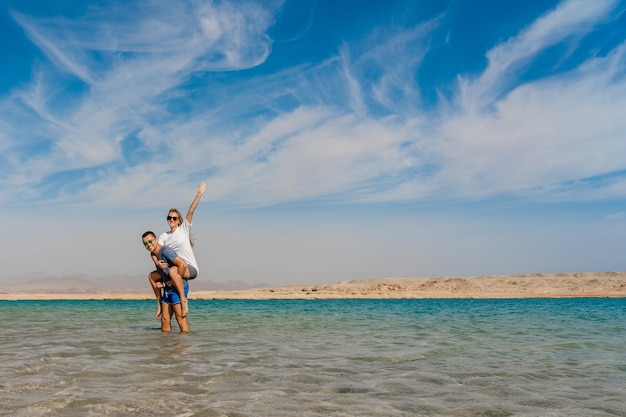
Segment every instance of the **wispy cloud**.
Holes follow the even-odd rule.
[[[546,13],[517,35],[494,47],[487,53],[488,65],[484,72],[476,79],[467,79],[461,75],[460,90],[460,104],[466,112],[480,112],[497,101],[505,94],[516,87],[519,81],[519,72],[528,67],[528,64],[547,48],[569,40],[576,40],[588,33],[597,25],[612,17],[611,13],[620,2],[616,0],[600,0],[596,2],[591,2],[583,0],[568,0],[561,3],[556,9]]]
[[[534,58],[554,45],[582,37],[620,12],[618,1],[591,2],[572,0],[563,2],[516,35],[486,52],[488,64],[480,76],[458,75],[458,89],[433,108],[421,102],[415,75],[427,54],[439,21],[430,21],[409,29],[377,29],[360,44],[344,43],[323,62],[304,63],[267,74],[250,70],[263,64],[271,54],[272,40],[266,35],[281,4],[210,2],[123,2],[91,11],[82,19],[50,18],[43,20],[15,12],[14,18],[51,63],[37,68],[31,84],[0,99],[3,153],[0,159],[9,174],[0,178],[0,200],[7,201],[41,199],[60,202],[91,201],[112,205],[161,204],[158,190],[184,194],[200,180],[207,179],[210,198],[231,204],[262,205],[309,199],[337,201],[382,201],[426,198],[474,198],[508,194],[570,199],[624,196],[624,179],[626,142],[620,136],[626,129],[625,44],[600,57],[591,55],[573,70],[527,81],[521,75]],[[225,76],[243,70],[251,71],[251,76]]]
[[[146,151],[143,163],[150,164],[154,160],[165,162],[160,174],[172,169],[170,165],[180,164],[181,155],[177,151],[176,143],[168,144],[158,133],[162,120],[174,117],[167,107],[172,96],[194,73],[202,71],[234,71],[252,67],[264,61],[271,48],[270,39],[264,34],[271,23],[271,13],[253,4],[240,8],[228,3],[220,5],[209,4],[195,8],[191,3],[154,2],[119,3],[106,10],[94,10],[86,18],[69,20],[62,18],[41,20],[14,13],[15,19],[56,68],[39,68],[31,85],[16,91],[2,100],[1,107],[15,118],[2,121],[10,126],[6,160],[12,174],[3,185],[5,199],[9,199],[19,191],[36,189],[62,172],[75,171],[78,185],[85,174],[77,170],[98,169],[89,180],[111,182],[110,175],[126,176],[133,170],[125,167],[120,145],[129,136],[139,132],[146,150],[161,151],[154,155]],[[122,165],[120,170],[111,170],[108,164]],[[71,194],[80,195],[84,190],[76,189]],[[68,174],[62,181],[73,181]]]
[[[618,212],[616,213],[610,214],[605,217],[607,220],[614,221],[620,221],[626,218],[626,213],[624,212]]]

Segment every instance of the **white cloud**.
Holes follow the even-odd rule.
[[[441,151],[443,171],[451,176],[452,185],[460,186],[458,192],[487,195],[502,192],[514,192],[626,170],[626,163],[621,156],[626,153],[626,143],[623,139],[623,133],[626,129],[626,120],[623,116],[626,106],[626,74],[624,70],[624,44],[607,57],[592,59],[576,71],[536,82],[519,86],[495,105],[495,109],[481,114],[463,113],[444,122],[442,132],[446,140],[442,142]],[[615,72],[615,68],[622,68],[621,74]]]
[[[167,97],[195,71],[236,70],[257,65],[264,60],[270,50],[266,30],[271,21],[271,14],[252,3],[249,7],[237,8],[229,4],[207,4],[197,10],[190,6],[194,3],[147,2],[111,4],[109,9],[94,9],[83,20],[51,19],[38,19],[15,13],[14,17],[31,39],[62,73],[42,66],[30,86],[15,91],[1,101],[0,106],[17,118],[3,120],[11,132],[20,132],[19,125],[28,126],[25,132],[9,136],[3,145],[8,151],[4,158],[9,164],[7,171],[12,172],[11,180],[2,182],[8,197],[15,192],[15,187],[35,186],[46,177],[66,170],[104,167],[108,163],[120,162],[120,138],[141,130],[156,132],[163,119],[172,118],[167,109]],[[176,144],[165,142],[157,133],[148,137],[145,146],[172,152],[172,164],[177,165]],[[76,78],[85,83],[82,87],[63,73]],[[69,89],[79,89],[68,95],[68,82],[72,83]],[[126,177],[129,172],[123,171],[114,174]],[[148,164],[153,157],[146,155]]]
[[[538,19],[516,36],[494,47],[487,53],[488,65],[484,72],[475,80],[471,80],[461,77],[460,82],[461,92],[460,96],[462,108],[469,113],[482,111],[499,99],[500,95],[507,92],[517,81],[518,72],[542,51],[549,47],[571,38],[583,35],[591,31],[594,26],[608,19],[612,11],[619,2],[615,0],[600,0],[592,2],[585,0],[566,0],[559,4],[556,9],[549,12]]]
[[[314,198],[345,202],[467,197],[472,198],[503,194],[557,194],[565,198],[608,197],[621,193],[620,178],[586,187],[574,182],[626,170],[622,134],[625,130],[626,91],[623,44],[604,57],[591,58],[572,72],[524,83],[518,77],[536,56],[555,44],[584,35],[612,16],[616,1],[589,2],[574,0],[565,2],[486,54],[490,64],[476,80],[460,76],[458,92],[436,109],[423,107],[414,75],[428,51],[429,40],[438,22],[427,22],[409,30],[379,31],[364,41],[365,48],[346,43],[329,59],[239,81],[236,86],[217,83],[197,86],[189,81],[200,72],[248,69],[264,62],[272,48],[267,33],[279,3],[264,9],[257,2],[241,8],[227,2],[198,4],[183,2],[118,3],[108,9],[95,10],[83,20],[38,19],[16,14],[16,19],[60,72],[42,65],[31,85],[1,99],[1,125],[6,127],[3,160],[12,174],[0,180],[4,202],[27,188],[32,199],[43,187],[52,191],[52,200],[95,200],[102,204],[132,204],[129,199],[141,199],[142,204],[160,204],[159,190],[169,189],[173,199],[206,176],[210,198],[246,205],[262,205]],[[43,185],[65,170],[85,170],[83,181],[65,185],[58,194]],[[64,90],[69,74],[83,81],[71,96]],[[379,74],[374,79],[367,75],[372,68]],[[20,133],[19,125],[28,125],[30,130]],[[382,107],[394,117],[372,109]],[[180,113],[175,106],[191,109]]]
[[[624,220],[622,219],[626,218],[626,212],[621,211],[623,212],[619,212],[608,215],[606,217],[607,220],[615,221]]]

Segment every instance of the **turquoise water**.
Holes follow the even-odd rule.
[[[0,316],[3,326],[0,336],[0,416],[481,416],[626,416],[626,299],[553,299],[487,300],[451,300],[190,301],[191,335],[162,334],[154,317],[154,301],[0,301]]]

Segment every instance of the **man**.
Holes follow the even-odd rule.
[[[171,249],[169,247],[160,245],[155,235],[152,231],[147,231],[142,235],[142,239],[144,246],[150,253],[153,260],[158,267],[157,271],[153,271],[149,279],[156,297],[158,305],[157,316],[161,316],[161,331],[166,332],[171,331],[171,320],[173,312],[180,328],[181,332],[189,332],[189,325],[186,317],[188,286],[188,282],[181,277],[185,275],[187,268],[187,263]],[[153,274],[160,274],[160,280],[154,279]]]

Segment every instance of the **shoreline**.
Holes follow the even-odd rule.
[[[495,299],[516,298],[626,298],[626,272],[587,272],[578,273],[497,275],[466,277],[392,278],[345,281],[329,285],[291,285],[279,287],[257,288],[242,290],[193,291],[192,282],[189,300],[268,300],[291,299],[412,299],[491,298]],[[155,297],[150,291],[118,293],[109,292],[93,293],[0,293],[0,300],[7,301],[38,300],[151,300]]]

